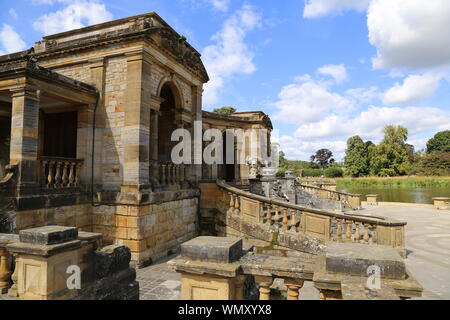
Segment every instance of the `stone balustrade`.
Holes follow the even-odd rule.
[[[236,215],[263,225],[271,226],[273,230],[277,230],[300,236],[306,236],[318,239],[322,241],[352,242],[356,243],[388,245],[398,249],[400,253],[404,254],[406,222],[375,216],[352,215],[323,210],[302,207],[294,204],[264,197],[247,192],[231,186],[222,181],[216,182],[222,191],[222,195],[220,199],[228,214]]]
[[[180,165],[174,164],[170,162],[155,162],[151,165],[152,169],[151,171],[155,177],[157,177],[156,181],[160,186],[167,187],[174,186],[179,188],[185,183],[187,175],[185,170],[187,169],[186,165]]]
[[[321,198],[342,203],[343,206],[350,209],[357,210],[361,209],[361,195],[357,194],[353,194],[345,193],[333,190],[325,184],[321,185],[324,187],[321,187],[305,184],[301,184],[297,186],[298,189],[317,196]]]
[[[41,167],[41,185],[49,189],[62,189],[76,187],[81,186],[80,175],[84,161],[80,159],[60,158],[44,157],[40,157]]]
[[[275,280],[282,280],[286,288],[287,300],[301,300],[301,290],[307,281],[313,282],[320,294],[321,300],[394,300],[421,297],[423,289],[407,270],[404,261],[392,247],[374,245],[370,251],[362,244],[335,243],[329,246],[323,254],[313,258],[309,256],[281,257],[255,253],[251,246],[244,247],[243,240],[238,238],[199,237],[181,245],[181,255],[168,263],[182,276],[181,295],[182,300],[250,300],[255,298],[248,288],[254,286],[259,292],[259,300],[272,300],[271,288]],[[367,271],[377,265],[381,286],[366,289],[370,279]],[[247,286],[247,292],[242,289]]]

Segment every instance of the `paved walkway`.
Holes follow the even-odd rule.
[[[441,299],[450,300],[450,210],[441,211],[432,209],[407,207],[379,207],[372,207],[364,209],[364,214],[374,214],[404,220],[408,222],[406,229],[406,247],[408,251],[408,257],[406,261],[407,268],[411,271],[412,274],[424,288],[423,299]]]
[[[383,207],[366,207],[360,214],[379,215],[407,221],[406,238],[408,257],[406,261],[407,267],[424,288],[423,299],[431,299],[450,300],[450,211],[440,211],[432,209],[408,207]],[[151,266],[137,271],[137,277],[141,287],[141,300],[176,300],[180,298],[180,276],[168,268],[166,262],[175,257],[174,256]],[[300,298],[307,300],[319,300],[318,293],[311,282],[306,282],[304,287],[300,292]]]

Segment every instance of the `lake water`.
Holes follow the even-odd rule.
[[[450,197],[450,188],[418,188],[410,187],[412,188],[404,187],[400,188],[378,187],[347,187],[339,189],[339,191],[355,194],[362,194],[363,196],[362,200],[365,201],[367,194],[376,194],[380,195],[380,202],[403,202],[425,204],[433,204],[432,198],[439,197]]]

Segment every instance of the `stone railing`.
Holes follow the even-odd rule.
[[[399,250],[401,254],[404,254],[406,222],[375,216],[352,215],[310,208],[306,208],[293,204],[256,195],[231,186],[220,180],[216,183],[222,191],[220,199],[227,212],[255,222],[259,224],[271,226],[273,229],[303,236],[307,236],[325,241],[351,242],[369,244],[389,245]]]
[[[44,157],[40,157],[41,169],[41,177],[40,175],[41,186],[45,187],[49,189],[62,189],[76,187],[80,186],[81,183],[80,178],[80,173],[85,160],[78,159],[64,158]]]
[[[310,185],[301,184],[297,186],[298,189],[317,196],[321,198],[342,203],[344,207],[350,209],[357,210],[361,209],[361,195],[357,194],[350,194],[337,191],[327,188],[325,184],[321,187],[314,186]]]
[[[285,257],[257,254],[251,246],[244,247],[242,239],[234,238],[199,237],[181,245],[181,255],[168,263],[181,275],[181,300],[188,300],[271,300],[273,297],[271,293],[275,281],[284,283],[287,300],[301,300],[301,289],[306,281],[313,282],[321,300],[395,300],[421,297],[423,289],[406,268],[404,261],[394,249],[386,246],[375,245],[369,253],[365,245],[359,244],[335,243],[327,248],[323,254],[313,258],[307,256]],[[380,287],[367,290],[368,280],[368,271],[375,265],[379,269]]]
[[[186,181],[186,169],[187,169],[186,165],[180,165],[174,164],[170,162],[153,162],[150,166],[150,171],[152,176],[157,178],[152,179],[160,186],[165,187],[176,187],[181,188]]]

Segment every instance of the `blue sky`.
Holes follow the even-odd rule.
[[[204,109],[210,110],[217,106],[230,105],[237,107],[239,111],[262,110],[271,116],[278,133],[278,140],[289,158],[306,160],[317,150],[324,147],[332,150],[339,161],[343,158],[348,137],[358,134],[364,139],[378,142],[382,137],[381,129],[387,124],[404,125],[410,130],[410,143],[420,150],[436,132],[450,129],[450,38],[446,33],[450,28],[450,0],[402,0],[309,0],[257,1],[222,0],[149,0],[145,1],[93,0],[0,0],[0,55],[29,48],[44,35],[147,12],[155,11],[181,34],[201,53],[212,81],[205,86]]]

